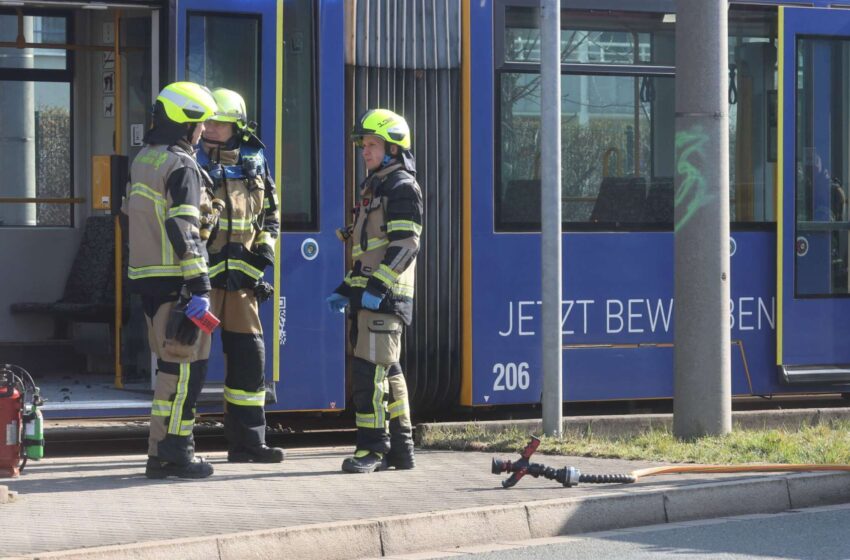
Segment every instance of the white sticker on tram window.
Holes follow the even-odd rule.
[[[498,363],[494,364],[492,372],[496,375],[493,385],[493,391],[506,391],[523,390],[528,389],[530,382],[529,365],[526,361],[518,364],[511,362],[506,363]]]
[[[302,255],[306,260],[310,261],[314,260],[317,256],[319,252],[319,246],[316,240],[312,238],[307,238],[302,242],[301,247],[301,251]]]

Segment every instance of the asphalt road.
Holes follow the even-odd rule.
[[[703,559],[730,560],[759,559],[841,560],[850,559],[850,504],[768,515],[748,516],[663,525],[591,534],[579,537],[563,537],[555,539],[541,539],[536,546],[498,550],[499,545],[491,546],[492,551],[467,554],[462,549],[444,556],[435,552],[433,558],[446,557],[473,558],[477,560],[536,560],[551,559],[568,560],[577,559],[588,560],[616,558],[622,560],[674,559],[679,560]]]

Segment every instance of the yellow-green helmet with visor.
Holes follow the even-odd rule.
[[[405,119],[392,111],[378,108],[367,111],[359,120],[351,132],[351,138],[359,147],[364,136],[373,135],[382,138],[385,142],[399,146],[403,150],[410,150],[411,144],[410,129]]]
[[[180,124],[204,122],[215,114],[217,106],[212,94],[206,87],[192,82],[174,82],[164,87],[156,98],[161,104],[167,118],[172,121]]]
[[[247,120],[247,114],[245,102],[241,95],[234,91],[223,88],[216,88],[211,92],[218,108],[215,114],[210,119],[216,121],[234,123],[238,129],[242,129],[246,126]]]

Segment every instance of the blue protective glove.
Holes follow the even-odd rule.
[[[343,313],[348,305],[349,303],[349,298],[337,293],[333,293],[325,299],[331,312],[338,313]]]
[[[193,295],[186,306],[185,314],[189,317],[199,318],[205,315],[205,314],[209,309],[210,305],[210,301],[208,296]]]
[[[380,304],[383,299],[383,295],[375,295],[368,291],[369,290],[364,290],[361,301],[361,306],[366,309],[375,310],[379,308]]]

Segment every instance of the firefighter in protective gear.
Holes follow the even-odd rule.
[[[177,82],[168,85],[159,94],[154,105],[153,125],[144,138],[145,145],[135,158],[131,167],[128,188],[122,209],[128,215],[129,231],[129,255],[128,274],[132,289],[141,295],[147,322],[150,347],[157,356],[157,371],[151,414],[148,459],[145,475],[150,478],[180,477],[185,478],[205,478],[213,473],[212,465],[194,455],[193,429],[196,403],[206,375],[211,338],[191,322],[185,312],[187,305],[196,313],[208,307],[210,287],[206,250],[199,236],[199,216],[209,210],[203,175],[195,159],[193,146],[202,133],[205,121],[216,112],[216,104],[210,91],[195,83]]]
[[[342,283],[326,300],[332,311],[351,310],[350,340],[354,349],[352,364],[353,399],[356,412],[357,442],[354,455],[344,460],[341,468],[347,472],[371,472],[387,468],[410,469],[414,467],[412,428],[406,382],[400,364],[403,325],[411,323],[414,291],[415,264],[420,242],[423,209],[422,194],[415,177],[415,161],[412,154],[409,126],[402,117],[386,109],[373,109],[363,115],[350,135],[361,151],[368,174],[360,186],[353,227],[349,226],[353,266]]]
[[[264,268],[274,265],[275,245],[279,231],[279,215],[276,188],[264,156],[263,146],[248,123],[245,103],[240,94],[220,87],[212,92],[219,109],[207,123],[197,160],[213,179],[213,198],[224,202],[216,229],[212,230],[207,243],[210,259],[211,300],[212,311],[221,321],[221,333],[226,372],[224,392],[225,432],[229,447],[228,461],[278,463],[284,459],[284,450],[267,446],[265,440],[265,347],[257,305],[272,296],[272,287],[263,280]]]

